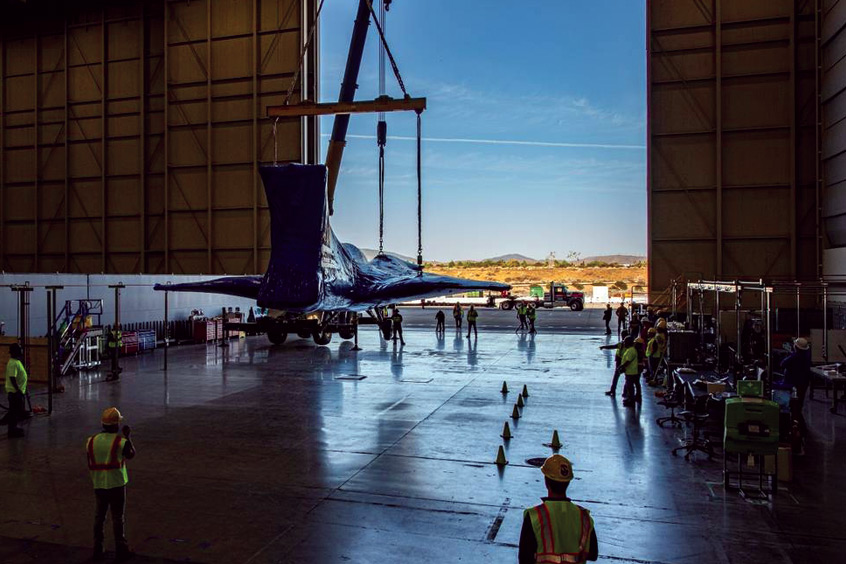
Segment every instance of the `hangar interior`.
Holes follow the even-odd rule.
[[[482,337],[472,340],[458,328],[432,334],[434,310],[452,308],[455,301],[425,303],[435,292],[343,310],[275,307],[301,283],[294,267],[274,272],[276,230],[263,176],[271,163],[295,174],[335,157],[321,155],[320,115],[391,110],[423,112],[425,100],[347,100],[320,84],[321,0],[1,0],[0,12],[0,352],[4,367],[16,342],[31,383],[20,438],[1,439],[0,561],[85,562],[91,558],[94,503],[84,447],[105,408],[117,405],[131,426],[139,455],[128,463],[127,537],[138,562],[514,562],[521,548],[525,511],[545,493],[540,464],[555,452],[573,461],[571,499],[592,514],[600,562],[676,564],[706,562],[839,562],[846,551],[843,447],[846,341],[846,3],[840,0],[646,0],[646,167],[649,303],[628,305],[648,323],[666,337],[667,350],[633,406],[602,393],[615,371],[617,334],[605,333],[601,309],[556,308],[555,294],[538,308],[539,333],[513,332],[512,317],[477,302]],[[315,253],[336,279],[352,272],[386,272],[410,286],[418,267],[377,257],[366,265],[334,241],[325,210]],[[360,0],[343,83],[356,88],[355,46],[380,39],[375,21],[405,2]],[[779,387],[783,360],[798,347],[811,357],[810,388]],[[386,305],[402,301],[407,345],[398,346]],[[171,285],[211,285],[212,293],[178,292]],[[328,282],[320,291],[339,301],[348,297]],[[268,120],[270,106],[295,116]],[[106,550],[123,557],[106,530]]]

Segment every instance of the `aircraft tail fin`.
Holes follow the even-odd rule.
[[[285,164],[273,166],[262,166],[259,171],[263,182],[269,208],[271,227],[271,255],[258,298],[258,305],[278,309],[307,307],[320,299],[322,282],[321,258],[322,248],[328,227],[328,216],[326,192],[326,167],[322,165]]]

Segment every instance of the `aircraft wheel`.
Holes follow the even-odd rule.
[[[322,346],[327,345],[331,342],[332,337],[332,333],[327,331],[315,331],[312,335],[315,344]]]
[[[267,336],[270,342],[275,345],[280,345],[285,342],[287,337],[287,333],[277,330],[268,331]]]
[[[355,338],[355,330],[351,327],[347,328],[343,328],[339,329],[338,333],[341,338],[345,340],[349,340]]]

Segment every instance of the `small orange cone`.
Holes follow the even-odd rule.
[[[506,394],[509,393],[509,392],[506,381],[503,381],[501,392],[502,394]]]
[[[554,430],[551,443],[550,444],[551,448],[557,450],[561,448],[562,444],[560,441],[558,431]]]
[[[508,422],[506,421],[504,424],[503,431],[501,437],[506,440],[508,440],[512,438],[512,436]]]
[[[502,445],[500,445],[498,451],[495,463],[498,466],[503,466],[509,464],[505,457],[504,449]]]
[[[525,405],[523,400],[523,396],[522,395],[518,395],[517,398],[516,405],[521,408]]]
[[[526,385],[524,384],[523,388],[522,393],[521,395],[525,398],[528,398],[529,396],[528,390]]]
[[[512,413],[511,418],[515,420],[519,419],[521,417],[518,408],[518,407],[515,403]]]

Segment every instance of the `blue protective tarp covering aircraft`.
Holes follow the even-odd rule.
[[[501,291],[511,289],[507,284],[472,280],[424,273],[420,267],[400,259],[382,254],[368,262],[357,246],[339,243],[329,223],[326,186],[326,167],[322,165],[286,164],[260,167],[271,218],[271,255],[265,276],[233,276],[202,282],[154,286],[157,291],[173,291],[215,293],[255,299],[258,306],[283,312],[291,319],[298,314],[331,313],[343,315],[377,309],[390,304],[476,290]]]

